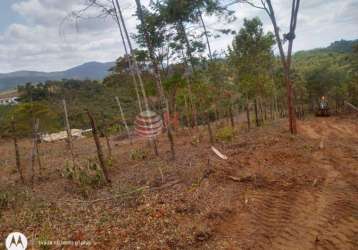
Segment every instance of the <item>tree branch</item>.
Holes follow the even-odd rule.
[[[264,4],[261,6],[255,4],[251,1],[247,0],[238,0],[235,2],[240,3],[244,3],[248,4],[253,7],[258,9],[265,10]]]

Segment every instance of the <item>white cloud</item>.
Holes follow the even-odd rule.
[[[298,21],[294,46],[295,51],[327,46],[332,42],[342,39],[358,39],[358,14],[358,2],[355,0],[343,0],[339,1],[327,0],[311,0],[309,1],[302,1],[299,12]],[[273,31],[272,24],[264,11],[253,8],[245,4],[240,4],[234,8],[237,12],[238,19],[235,23],[223,26],[238,30],[241,28],[244,18],[252,18],[258,15],[263,22],[265,31]],[[273,0],[273,4],[278,24],[283,34],[287,32],[289,26],[291,7],[291,1]],[[230,38],[223,38],[215,42],[216,46],[220,48],[225,48],[230,42]],[[214,21],[213,26],[219,25]]]
[[[86,0],[18,0],[11,7],[17,14],[22,16],[23,22],[10,24],[6,30],[0,34],[0,68],[2,72],[18,70],[33,70],[50,71],[61,70],[89,61],[111,61],[116,59],[119,55],[123,54],[123,50],[118,29],[112,19],[88,19],[80,20],[77,31],[73,22],[65,22],[62,26],[61,24],[65,17],[74,10],[78,10]],[[353,39],[358,37],[358,32],[356,28],[358,24],[358,4],[356,0],[343,0],[339,1],[325,0],[302,1],[297,30],[297,38],[294,45],[295,50],[325,46],[337,39]],[[243,19],[258,16],[263,20],[265,31],[272,30],[271,23],[264,12],[244,4],[233,6],[236,11],[237,21],[228,25],[219,21],[214,17],[204,17],[209,29],[231,28],[237,31],[241,28]],[[273,3],[276,10],[277,19],[282,31],[287,31],[290,12],[290,1],[275,0]],[[136,19],[133,15],[135,10],[134,1],[124,0],[118,0],[123,8],[126,21],[130,32],[135,33]],[[232,40],[232,36],[223,36],[215,40],[211,38],[214,49],[219,50],[226,49]],[[148,0],[143,0],[144,4],[148,4]]]
[[[62,70],[89,61],[111,61],[116,59],[119,55],[123,53],[122,45],[119,39],[120,35],[116,26],[111,18],[102,19],[88,18],[78,20],[77,30],[75,21],[67,19],[64,23],[65,18],[74,10],[78,10],[84,6],[79,3],[87,0],[80,1],[76,0],[22,0],[12,5],[11,8],[25,19],[25,23],[22,24],[16,23],[9,25],[5,32],[0,35],[0,67],[3,72],[18,70],[34,70],[49,71]],[[126,20],[130,22],[128,26],[134,32],[135,21],[134,17],[131,17],[134,9],[129,9],[125,11]],[[91,14],[98,15],[98,10],[97,13],[92,12]],[[125,6],[130,7],[126,2]]]

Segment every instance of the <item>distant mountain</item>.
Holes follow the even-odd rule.
[[[349,41],[344,40],[336,41],[332,43],[331,44],[331,45],[326,48],[328,50],[338,52],[352,52],[353,45],[358,44],[358,39]]]
[[[0,91],[14,88],[18,85],[22,85],[28,82],[32,82],[34,83],[39,82],[43,82],[49,80],[74,79],[78,79],[83,80],[87,79],[94,80],[101,80],[105,78],[109,73],[109,69],[115,65],[115,62],[102,63],[96,62],[89,62],[84,64],[74,67],[64,71],[52,72],[23,71],[19,71],[8,73],[0,74]]]
[[[330,44],[328,47],[324,48],[318,48],[309,50],[299,51],[294,54],[297,56],[310,54],[309,55],[320,53],[319,54],[328,52],[329,53],[333,52],[334,53],[348,53],[352,52],[353,46],[353,45],[358,44],[358,39],[354,40],[349,40],[351,41],[344,40],[336,41]]]
[[[93,62],[89,62],[84,64],[83,64],[67,70],[63,72],[64,74],[64,78],[79,79],[83,79],[100,80],[104,79],[108,74],[109,73],[109,69],[115,66],[115,62],[103,63]]]

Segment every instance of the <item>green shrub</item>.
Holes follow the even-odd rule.
[[[133,149],[135,150],[131,150],[130,154],[130,158],[133,160],[144,160],[148,158],[149,152],[143,149]]]
[[[231,127],[225,127],[218,129],[215,136],[218,141],[219,141],[231,142],[235,135],[235,130]]]
[[[89,159],[86,165],[84,166],[78,167],[80,166],[74,166],[76,167],[71,166],[67,163],[65,168],[63,172],[63,176],[74,181],[80,185],[82,187],[97,187],[104,183],[104,178],[102,173],[102,169],[99,167],[98,163],[93,160]]]
[[[191,144],[194,146],[198,146],[196,145],[200,144],[202,137],[201,139],[201,135],[196,136],[196,135],[191,138]]]
[[[0,192],[0,210],[3,209],[7,208],[9,203],[9,196],[7,192]]]

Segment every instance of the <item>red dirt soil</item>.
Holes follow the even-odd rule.
[[[38,242],[46,240],[86,240],[92,244],[81,249],[303,249],[358,249],[358,119],[353,117],[330,117],[326,118],[313,118],[299,122],[299,135],[293,136],[288,133],[286,121],[278,121],[248,132],[241,128],[231,143],[218,142],[215,146],[228,157],[227,161],[219,159],[210,149],[206,131],[200,131],[201,135],[194,138],[185,130],[176,131],[176,142],[177,158],[175,162],[169,160],[170,155],[169,146],[164,135],[159,141],[160,158],[153,157],[151,150],[144,160],[133,160],[128,156],[132,149],[146,148],[146,141],[137,141],[132,145],[112,139],[114,162],[110,169],[113,185],[87,189],[85,193],[76,183],[61,176],[66,160],[70,159],[64,142],[40,145],[45,167],[41,179],[37,179],[33,188],[21,186],[14,166],[12,142],[0,142],[0,191],[16,195],[0,208],[0,237],[5,238],[10,231],[21,231],[30,239],[30,249],[41,249]],[[76,154],[79,161],[84,162],[89,158],[95,158],[95,148],[91,137],[75,141]],[[22,157],[27,179],[29,175],[28,154],[30,150],[30,141],[21,141]],[[62,249],[61,246],[52,246],[48,249]],[[75,249],[72,245],[64,249]]]

